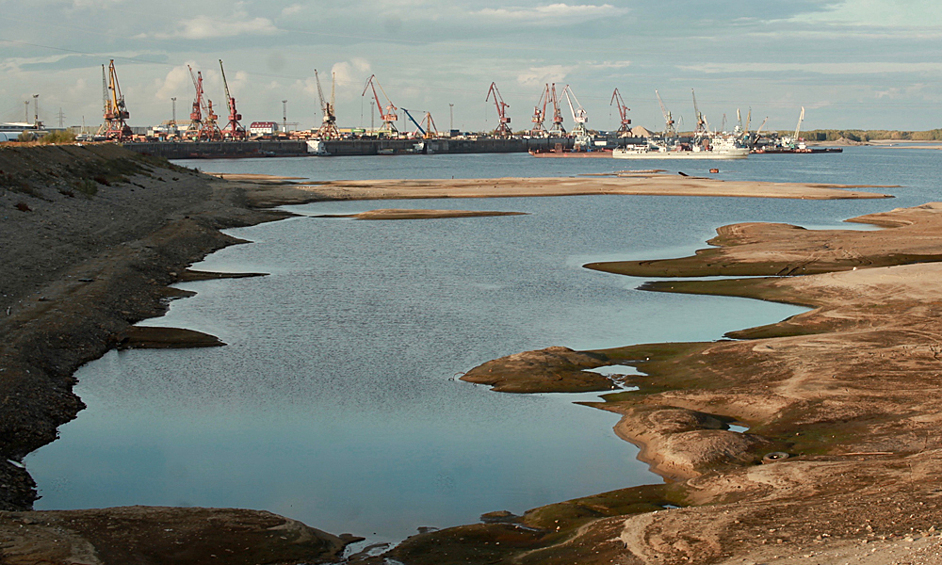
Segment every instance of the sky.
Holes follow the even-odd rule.
[[[187,121],[195,93],[188,66],[202,74],[206,91],[220,117],[228,115],[218,60],[223,59],[228,86],[246,125],[253,121],[288,121],[294,130],[316,127],[322,120],[314,69],[328,98],[335,79],[337,121],[342,128],[380,125],[371,91],[363,95],[367,79],[375,74],[383,106],[387,98],[420,120],[427,110],[440,130],[486,131],[498,125],[494,99],[487,100],[491,83],[496,83],[515,131],[528,128],[546,82],[569,87],[595,130],[617,129],[619,116],[610,99],[616,87],[625,101],[633,124],[660,131],[665,125],[656,90],[682,130],[694,129],[693,92],[712,129],[733,128],[738,109],[744,121],[751,108],[753,131],[767,117],[767,129],[794,130],[802,107],[807,110],[802,128],[927,130],[942,127],[942,3],[937,0],[727,0],[719,3],[691,0],[568,1],[346,0],[325,1],[269,0],[0,0],[0,121],[23,121],[28,100],[31,122],[38,93],[40,119],[48,125],[77,125],[96,127],[102,120],[102,66],[113,60],[133,126],[153,125],[172,118],[174,96],[178,121]],[[571,110],[564,104],[565,127],[572,128]],[[400,130],[414,130],[401,111]]]

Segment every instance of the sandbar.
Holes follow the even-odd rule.
[[[312,216],[318,218],[349,218],[359,220],[410,220],[433,219],[463,218],[526,215],[522,212],[494,211],[445,210],[406,209],[378,209],[354,214],[337,214]]]
[[[635,195],[776,198],[825,200],[836,199],[868,199],[891,198],[889,194],[860,189],[894,188],[886,186],[805,183],[779,183],[725,180],[656,173],[634,173],[603,177],[455,179],[332,181],[303,184],[268,184],[247,188],[247,195],[259,205],[297,204],[319,200],[427,199],[434,198],[486,198],[599,195]]]

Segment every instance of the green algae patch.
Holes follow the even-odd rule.
[[[601,546],[595,539],[585,543],[572,543],[583,535],[582,528],[588,524],[611,518],[625,518],[678,505],[686,496],[684,489],[677,485],[658,484],[627,488],[532,509],[519,517],[506,512],[489,513],[481,518],[488,519],[500,518],[499,524],[494,522],[453,527],[407,539],[386,555],[410,565],[444,565],[474,563],[578,563],[585,554],[596,555]]]
[[[714,343],[708,342],[688,342],[682,343],[643,344],[624,347],[590,351],[607,357],[611,363],[623,364],[633,366],[647,376],[641,377],[631,377],[630,382],[638,386],[645,395],[666,390],[675,390],[695,387],[710,388],[711,384],[704,380],[701,366],[705,361],[700,355]],[[619,395],[633,395],[632,390],[605,396],[607,398]]]

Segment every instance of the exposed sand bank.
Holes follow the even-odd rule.
[[[520,212],[482,211],[450,210],[395,209],[379,209],[355,214],[339,214],[314,216],[320,218],[350,218],[360,220],[413,220],[482,217],[524,215]]]
[[[324,200],[531,197],[545,196],[606,195],[654,195],[818,199],[888,198],[887,194],[856,190],[863,188],[891,188],[874,186],[726,181],[714,179],[655,173],[626,173],[620,175],[567,178],[528,178],[337,181],[304,184],[267,183],[257,189],[264,193],[256,196],[260,204],[267,205]],[[251,188],[247,194],[253,195]]]

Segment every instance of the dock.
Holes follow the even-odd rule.
[[[172,159],[289,157],[294,156],[358,156],[381,155],[435,154],[504,153],[523,153],[533,150],[549,150],[560,144],[565,148],[571,148],[574,141],[570,138],[481,137],[475,138],[394,139],[374,138],[347,139],[324,141],[286,140],[130,142],[122,143],[125,148],[137,152]]]

